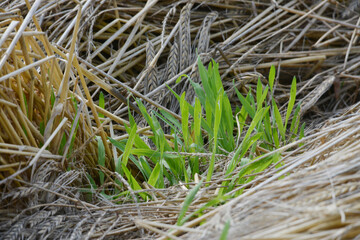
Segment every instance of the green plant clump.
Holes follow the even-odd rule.
[[[237,96],[242,105],[233,112],[229,99],[225,91],[220,77],[218,64],[212,61],[206,69],[199,58],[198,63],[201,81],[201,85],[189,80],[196,93],[194,104],[188,103],[185,99],[185,92],[179,96],[169,88],[179,101],[182,120],[181,122],[168,113],[162,110],[149,114],[141,101],[137,100],[140,111],[151,128],[153,135],[147,138],[154,147],[150,148],[143,136],[136,133],[137,125],[129,111],[130,125],[125,128],[130,137],[120,142],[110,138],[110,142],[123,153],[115,161],[116,171],[127,179],[133,191],[143,190],[127,165],[130,160],[136,167],[148,184],[156,188],[163,188],[183,182],[190,183],[196,174],[203,176],[204,180],[209,181],[213,179],[217,154],[232,156],[227,165],[225,178],[232,179],[223,182],[219,197],[233,190],[236,185],[251,181],[254,177],[244,177],[249,174],[261,172],[272,164],[279,166],[280,153],[275,153],[264,158],[261,153],[272,151],[304,135],[304,125],[299,129],[299,119],[300,103],[295,108],[296,88],[296,77],[292,82],[289,101],[287,105],[286,114],[283,119],[275,100],[274,94],[275,67],[271,67],[267,86],[263,86],[262,82],[258,79],[255,95],[251,89],[245,97],[236,89]],[[171,128],[172,138],[167,138],[160,124],[159,118]],[[116,190],[112,198],[126,195],[130,192]],[[99,152],[103,152],[101,138],[97,138],[99,145]],[[197,153],[206,153],[211,151],[211,157],[207,158]],[[145,200],[151,196],[144,193],[138,194]],[[104,174],[100,173],[101,183],[104,183]],[[99,157],[99,165],[103,165],[103,157]],[[240,190],[235,192],[233,196],[241,194]],[[243,166],[240,171],[235,171],[239,166]]]

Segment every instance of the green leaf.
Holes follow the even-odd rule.
[[[195,143],[197,144],[198,148],[202,146],[203,145],[201,135],[201,122],[202,116],[200,100],[196,97],[195,100],[194,117],[194,129]]]
[[[202,184],[203,180],[201,180],[189,193],[186,197],[183,203],[183,205],[180,211],[179,216],[177,221],[177,225],[180,226],[184,224],[183,218],[184,218],[187,211],[200,188]]]
[[[301,139],[305,136],[304,131],[305,127],[305,123],[303,123],[300,130],[299,139]],[[304,144],[304,143],[300,143],[299,146],[305,145]]]
[[[166,84],[167,88],[169,89],[179,102],[180,102],[180,96],[171,88]]]
[[[161,154],[162,155],[165,150],[171,150],[168,145],[166,141],[165,135],[162,129],[160,124],[156,118],[155,115],[152,115],[152,119],[154,124],[154,128],[155,128],[153,131],[154,134],[156,139],[156,145],[159,149]]]
[[[79,126],[79,122],[78,121],[75,127],[74,134],[72,136],[72,140],[71,138],[69,149],[68,156],[71,156],[69,155],[73,152],[72,151],[76,137],[77,130]],[[73,127],[75,122],[73,121],[71,125],[71,130]]]
[[[281,115],[277,106],[274,100],[272,101],[273,103],[274,112],[275,116],[275,120],[280,133],[282,137],[282,140],[285,141],[285,129],[283,124]]]
[[[98,164],[101,166],[105,167],[105,149],[104,145],[100,136],[96,136],[96,139],[98,143]],[[99,171],[100,183],[103,184],[104,182],[104,174],[100,169]]]
[[[159,188],[163,188],[165,187],[164,180],[164,175],[170,182],[170,184],[174,184],[176,182],[173,177],[174,176],[169,175],[167,171],[165,170],[164,169],[164,165],[166,168],[166,163],[164,159],[162,159],[159,161],[160,167],[160,178],[158,179],[157,186]]]
[[[148,162],[145,158],[144,156],[140,156],[139,158],[139,162],[142,168],[143,170],[144,168],[144,175],[146,179],[150,179],[149,178],[152,172],[151,168]]]
[[[65,145],[67,140],[66,138],[66,134],[64,133],[62,138],[61,139],[59,150],[59,155],[62,155],[63,154]]]
[[[230,152],[234,150],[235,146],[235,140],[233,134],[234,125],[234,121],[233,114],[230,102],[226,93],[223,93],[222,110],[221,129],[221,133],[219,141],[222,147],[228,151]]]
[[[142,102],[138,99],[136,99],[137,104],[143,116],[153,131],[154,131],[154,125],[152,120],[145,107]]]
[[[91,186],[93,189],[97,189],[97,186],[94,180],[91,176],[90,174],[86,173],[86,175],[88,179],[90,182]]]
[[[293,109],[295,103],[296,95],[296,78],[294,77],[293,79],[291,88],[290,93],[290,97],[289,101],[286,115],[285,124],[284,128],[286,129],[288,121],[289,118]]]
[[[215,86],[215,90],[219,92],[218,93],[222,94],[224,91],[223,85],[221,79],[221,77],[219,71],[219,64],[212,60],[212,77],[214,78]]]
[[[198,64],[199,72],[202,83],[206,95],[206,99],[211,105],[209,106],[214,106],[216,97],[216,95],[214,95],[216,93],[217,89],[214,89],[211,84],[213,83],[210,80],[210,76],[207,76],[210,74],[208,70],[207,72],[201,61],[199,57],[198,59]],[[211,68],[211,62],[209,65],[209,68]],[[215,93],[214,92],[215,90]]]
[[[184,143],[187,149],[190,144],[191,144],[189,141],[189,132],[188,125],[189,113],[189,109],[187,103],[185,99],[185,92],[183,92],[183,93],[180,100],[180,106],[182,121],[182,128]]]
[[[202,106],[205,106],[206,100],[206,95],[203,89],[200,84],[193,82],[190,78],[189,80],[194,89],[196,95],[199,99],[201,103]]]
[[[50,98],[51,108],[53,108],[56,98],[55,95],[53,88],[51,88],[51,97]],[[25,99],[25,104],[26,102],[26,97]],[[26,107],[27,109],[27,104]]]
[[[301,108],[301,104],[300,101],[296,108],[294,114],[291,124],[290,128],[290,132],[291,132],[296,135],[298,130],[298,128],[300,121],[300,117],[299,113]]]
[[[149,184],[154,187],[156,187],[156,183],[159,178],[163,176],[160,176],[161,165],[158,163],[157,163],[151,174],[149,178],[148,183]]]
[[[131,174],[131,173],[127,167],[122,162],[122,169],[124,172],[133,191],[138,191],[142,190],[142,189],[136,180]],[[139,194],[145,201],[147,198],[147,194],[143,192],[140,192]],[[134,200],[135,202],[135,199]]]
[[[273,91],[273,87],[275,78],[275,67],[272,65],[270,69],[269,76],[269,84],[271,92]]]
[[[242,134],[242,131],[244,127],[246,124],[246,120],[248,116],[248,113],[245,108],[244,105],[241,108],[240,113],[238,115],[238,121],[240,126],[239,127],[239,132],[238,137],[237,146],[239,145],[239,141]]]
[[[131,110],[132,109],[128,108],[128,112],[130,127],[131,127],[135,126],[133,125],[136,124],[135,120],[132,114],[131,115]],[[130,104],[129,97],[128,99],[127,97],[127,103],[129,107]],[[126,128],[126,125],[125,126]]]
[[[245,143],[244,141],[236,151],[228,166],[226,173],[226,175],[228,175],[233,172],[235,168],[238,163],[239,159],[241,159],[252,145],[256,143],[261,136],[262,134],[260,133],[258,133],[253,136],[249,138]],[[223,189],[219,190],[222,191]]]
[[[121,142],[119,142],[111,138],[108,138],[112,144],[122,152],[124,153],[116,160],[115,165],[116,172],[121,173],[121,162],[122,162],[124,158],[126,145],[130,144],[128,139]],[[131,151],[129,155],[128,154],[128,159],[130,159],[142,173],[144,177],[148,177],[150,173],[152,172],[148,169],[146,170],[142,165],[139,160],[138,160],[132,155],[131,155],[134,148],[131,148]],[[136,139],[140,138],[139,137],[138,134],[135,134],[135,138],[134,143],[135,146]],[[145,143],[145,147],[144,150],[150,149],[149,148]],[[149,174],[147,174],[147,172],[148,170],[150,172]],[[131,134],[131,130],[132,130],[131,128],[130,132]]]
[[[243,141],[247,142],[246,141],[249,137],[252,132],[257,125],[263,118],[263,117],[269,109],[269,107],[265,107],[267,108],[262,108],[261,110],[257,112],[253,119],[243,140]]]
[[[273,158],[273,156],[266,157],[261,159],[257,159],[262,157],[263,156],[259,156],[259,157],[254,159],[250,164],[243,168],[241,170],[238,174],[238,178],[239,180],[244,176],[251,173],[253,171],[257,169],[261,169],[265,166],[267,166],[272,162]]]
[[[254,118],[255,114],[255,109],[251,106],[250,101],[251,97],[250,96],[250,92],[249,94],[245,99],[242,94],[235,88],[235,90],[240,101],[244,107],[246,111],[250,116],[252,118]]]
[[[40,135],[44,135],[45,127],[44,121],[41,121],[39,127],[39,132],[42,134]],[[23,129],[24,131],[27,136],[27,133],[24,127]]]
[[[181,81],[182,77],[183,76],[179,76],[176,81],[176,85],[177,84]]]
[[[125,166],[127,165],[129,156],[133,147],[135,139],[136,131],[137,130],[136,123],[131,129],[131,131],[128,140],[126,144],[125,149],[121,163],[126,165]]]
[[[262,108],[262,101],[261,103],[262,95],[262,84],[260,78],[258,78],[257,87],[256,93],[257,107],[257,111]]]
[[[105,109],[105,106],[104,95],[102,91],[100,91],[99,100],[99,107],[103,109]],[[104,115],[101,113],[98,114],[100,118],[104,118]]]
[[[277,153],[274,153],[273,157],[273,161],[271,161],[275,164],[276,164],[275,168],[278,168],[284,165],[283,161],[282,163],[281,161],[278,165],[278,163],[281,159],[281,153],[279,152],[275,152]]]
[[[205,109],[206,117],[206,122],[209,127],[213,126],[212,125],[213,117],[213,107],[208,99],[206,99]],[[212,138],[212,133],[211,136]]]
[[[217,137],[219,128],[222,115],[222,109],[223,103],[222,105],[223,100],[223,96],[219,95],[217,98],[215,108],[215,113],[214,130],[214,139],[215,143],[217,141]]]
[[[263,122],[264,124],[265,133],[265,137],[266,141],[271,142],[272,142],[272,130],[271,126],[270,115],[268,111],[264,116]]]
[[[159,152],[155,150],[149,149],[151,148],[147,149],[143,149],[143,148],[141,149],[132,149],[131,154],[140,156],[153,157],[153,156],[159,158],[160,158],[160,152]]]
[[[172,129],[178,132],[178,129],[175,129],[175,125],[166,117],[161,114],[166,113],[165,111],[161,111],[160,109],[160,113],[159,113],[155,111],[153,111],[153,114],[159,119],[165,123],[166,123],[166,125],[170,127]],[[169,115],[171,116],[170,113]]]
[[[75,94],[71,94],[71,100],[72,100],[75,111],[76,114],[78,110],[78,108],[77,101],[74,95]]]
[[[225,225],[223,230],[222,231],[220,238],[220,240],[227,240],[228,233],[230,226],[230,220],[228,220]]]
[[[223,96],[221,95],[220,94],[217,98],[215,108],[215,113],[214,132],[214,143],[212,155],[210,162],[209,169],[208,167],[207,181],[210,181],[213,173],[215,162],[215,156],[217,149],[217,142],[218,138],[217,137],[220,123],[222,112],[222,104]]]
[[[173,129],[177,131],[180,131],[181,129],[181,125],[179,121],[173,116],[167,112],[163,110],[160,110],[160,113],[173,124],[174,128]]]
[[[262,105],[265,100],[266,99],[269,88],[270,87],[266,86],[263,93],[261,99],[260,97],[260,102],[257,103],[259,107],[260,105],[262,108]]]
[[[279,138],[278,133],[278,132],[277,128],[273,128],[272,130],[273,132],[272,136],[273,134],[273,140],[276,148],[279,148],[280,146]]]
[[[143,148],[146,149],[150,149],[150,148],[143,140],[139,135],[140,134],[136,134],[135,137],[135,139],[134,144],[135,148],[139,148],[139,149]]]
[[[201,214],[202,212],[210,207],[214,207],[222,203],[227,201],[231,196],[222,196],[218,195],[218,196],[214,198],[209,201],[208,201],[204,204],[197,210],[187,216],[183,219],[183,222],[187,222],[188,220],[192,219],[196,216],[201,216]]]

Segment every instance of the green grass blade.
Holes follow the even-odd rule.
[[[255,114],[256,113],[254,108],[251,106],[250,99],[250,94],[245,98],[235,87],[235,90],[240,101],[244,107],[246,111],[250,116],[252,118],[254,118]]]
[[[136,124],[135,120],[132,114],[130,113],[132,112],[130,108],[128,108],[128,112],[130,127],[134,126],[134,124]],[[128,97],[127,102],[128,106],[130,105],[130,101]]]
[[[156,118],[156,116],[154,115],[151,116],[154,125],[154,129],[153,132],[155,136],[156,140],[157,139],[156,143],[157,143],[156,145],[160,151],[161,155],[162,155],[165,150],[171,150],[168,145],[166,141],[165,135],[162,129],[160,124]]]
[[[177,221],[177,225],[180,226],[184,224],[184,222],[183,220],[187,211],[200,188],[202,184],[203,180],[201,180],[189,193],[186,197],[183,203],[183,205],[180,211],[179,216]]]
[[[212,92],[206,92],[207,94],[211,94],[215,96],[217,96],[218,90],[221,90],[217,88],[215,79],[213,69],[212,62],[210,62],[208,66],[207,72],[208,76],[208,81],[209,87],[211,91]]]
[[[264,124],[264,131],[265,135],[264,136],[266,141],[271,142],[272,142],[272,130],[271,126],[270,115],[269,110],[264,116],[263,122]]]
[[[187,103],[185,99],[185,92],[184,92],[181,97],[180,103],[181,115],[182,119],[181,124],[182,122],[182,128],[184,143],[187,149],[191,143],[189,141],[189,130],[188,125],[189,113],[189,109]]]
[[[154,187],[156,187],[156,184],[159,178],[163,176],[160,176],[161,170],[161,165],[158,163],[157,163],[151,174],[149,178],[148,183],[149,184]]]
[[[268,166],[273,160],[273,156],[271,156],[258,160],[258,158],[262,156],[259,156],[259,157],[253,160],[249,165],[241,169],[241,170],[238,174],[238,180],[239,180],[244,176],[251,173],[257,169],[262,169],[262,167],[266,165]],[[238,182],[237,183],[238,185]]]
[[[226,175],[230,174],[235,168],[238,163],[238,160],[241,159],[252,145],[257,142],[260,137],[261,137],[262,133],[257,133],[249,138],[247,141],[243,141],[242,143],[235,153],[228,166],[226,173]]]
[[[124,154],[123,152],[122,164],[125,164],[125,166],[127,165],[129,156],[133,147],[135,139],[136,131],[137,130],[136,123],[131,129],[131,131],[128,140],[126,144]]]
[[[232,110],[230,102],[226,93],[223,93],[223,99],[222,106],[223,104],[221,126],[222,131],[221,132],[223,133],[220,137],[219,141],[221,142],[221,146],[225,149],[230,152],[234,150],[235,146],[235,140],[233,136],[234,123],[234,119]]]
[[[238,115],[238,121],[240,126],[239,127],[237,142],[237,146],[241,143],[239,143],[242,133],[243,129],[246,124],[246,120],[248,116],[248,112],[246,110],[244,106],[242,106],[239,114]]]
[[[290,127],[290,132],[296,135],[298,130],[299,122],[300,124],[300,117],[299,113],[301,108],[301,104],[299,103],[296,108],[294,114]]]
[[[167,87],[170,91],[176,98],[180,103],[180,97],[170,86],[166,85]],[[178,79],[182,77],[180,75],[180,77]]]
[[[278,128],[281,135],[283,141],[285,141],[285,129],[283,124],[281,115],[277,106],[277,105],[273,99],[273,104],[275,119],[277,125],[277,129]]]
[[[213,107],[208,99],[206,99],[205,111],[206,115],[206,122],[209,127],[213,126],[212,125],[213,119]],[[212,138],[212,133],[211,136]]]
[[[101,166],[105,167],[105,149],[104,145],[100,136],[96,136],[96,139],[98,143],[98,164]],[[99,175],[101,186],[104,182],[104,173],[101,171],[99,171]]]
[[[262,107],[262,103],[261,101],[263,93],[262,92],[262,84],[260,78],[258,78],[257,86],[256,95],[257,107],[257,111],[259,111]]]
[[[140,156],[139,158],[139,162],[142,168],[143,170],[144,168],[144,175],[145,179],[149,179],[150,176],[152,172],[152,170],[148,162],[145,158],[144,156]]]
[[[291,88],[290,93],[290,97],[289,101],[286,115],[285,124],[284,128],[286,129],[288,121],[289,118],[293,109],[295,103],[296,95],[296,78],[294,77],[293,79]]]
[[[111,138],[108,138],[111,143],[122,152],[123,152],[115,162],[115,166],[116,172],[120,173],[121,175],[121,161],[122,161],[125,150],[126,145],[128,140],[123,140],[120,142],[117,141]],[[148,164],[143,166],[143,164],[138,160],[137,160],[133,154],[134,148],[132,148],[131,152],[128,158],[132,161],[141,172],[145,178],[148,178],[151,172],[151,170]],[[141,150],[146,151],[149,149],[151,149],[145,144],[146,147]],[[135,138],[135,140],[134,144],[135,146],[136,139],[139,137],[136,133]],[[139,156],[140,157],[144,156],[144,154]],[[157,162],[155,161],[154,161],[155,163]]]
[[[63,135],[60,143],[59,152],[58,151],[59,155],[62,155],[63,154],[66,142],[67,142],[66,133],[63,133]]]
[[[104,95],[102,91],[100,91],[99,100],[99,106],[100,108],[105,109],[105,106]],[[100,113],[98,114],[100,118],[104,118],[104,115]]]
[[[195,100],[194,117],[194,130],[195,142],[198,147],[198,149],[203,146],[203,141],[201,135],[201,125],[202,113],[200,100],[196,97]]]
[[[212,60],[212,76],[214,80],[215,84],[215,91],[222,93],[224,92],[223,83],[222,85],[221,77],[219,73],[219,64]]]
[[[219,240],[227,240],[227,238],[230,226],[230,220],[228,220],[225,225],[223,230],[222,231],[221,235]]]
[[[258,102],[258,106],[262,106],[262,105],[265,100],[266,99],[269,88],[270,87],[266,86],[263,93],[261,99],[260,97],[260,102]]]
[[[266,113],[269,109],[269,107],[265,108],[264,108],[257,112],[255,116],[254,117],[253,121],[252,121],[246,134],[243,141],[247,142],[246,141],[249,137],[252,132],[259,122],[262,121],[264,114],[266,114]]]
[[[223,96],[221,95],[220,94],[217,98],[215,108],[215,112],[214,131],[214,143],[212,155],[208,171],[207,177],[207,181],[210,181],[213,173],[215,162],[215,154],[217,150],[217,143],[218,137],[217,137],[220,124],[221,117],[222,113],[222,104]]]
[[[208,80],[208,75],[206,69],[203,64],[199,56],[198,59],[198,65],[199,73],[202,83],[204,84],[205,81],[207,84]]]
[[[97,186],[94,179],[92,178],[90,174],[86,173],[86,175],[89,181],[91,186],[93,189],[97,189]]]
[[[190,79],[189,79],[191,84],[193,87],[196,95],[199,99],[201,103],[202,106],[205,106],[206,99],[206,95],[203,89],[200,85],[200,84],[194,82]]]
[[[131,173],[127,167],[125,166],[127,165],[122,164],[122,169],[124,172],[127,178],[131,188],[135,191],[139,191],[142,190],[142,189],[136,180],[131,174]],[[141,193],[137,193],[145,200],[147,199],[147,194],[143,192],[139,192]]]
[[[217,98],[215,108],[215,113],[214,130],[214,139],[215,143],[217,141],[217,137],[220,125],[220,123],[222,116],[223,96],[221,95],[220,94]]]
[[[276,148],[279,148],[280,146],[279,138],[278,133],[278,132],[277,128],[272,128],[273,134],[272,133],[274,143]]]
[[[273,92],[273,88],[275,77],[275,67],[272,65],[270,69],[269,76],[269,84],[271,92]]]
[[[146,149],[150,149],[150,148],[143,140],[139,135],[140,134],[135,134],[135,138],[134,143],[135,148],[139,148],[139,149],[143,148]]]
[[[160,113],[164,116],[165,120],[164,121],[173,129],[178,132],[179,131],[181,131],[181,127],[182,129],[180,122],[173,116],[167,112],[163,110],[160,110]],[[158,113],[154,112],[158,117],[160,117]]]
[[[196,216],[202,215],[201,214],[202,212],[210,207],[213,207],[218,205],[227,201],[231,196],[222,196],[218,195],[218,196],[214,198],[202,205],[199,209],[195,211],[191,214],[190,214],[184,218],[183,217],[183,222],[187,222],[188,220],[192,219]]]
[[[136,101],[139,108],[143,116],[153,131],[154,131],[155,128],[152,120],[145,107],[142,102],[138,99]]]
[[[305,123],[303,123],[300,130],[299,139],[302,139],[305,135],[304,131],[305,127]],[[301,143],[300,146],[301,146],[305,143]]]
[[[50,96],[51,109],[52,109],[55,103],[56,97],[55,98],[55,93],[53,88],[51,88],[51,98]],[[24,99],[26,104],[26,109],[27,107],[26,96]]]
[[[205,93],[206,97],[206,100],[210,102],[211,106],[214,106],[216,97],[215,93],[217,92],[217,90],[212,87],[212,83],[210,80],[210,72],[206,70],[199,57],[198,59],[198,67],[200,76]],[[211,62],[209,65],[209,68],[211,68]],[[215,89],[215,92],[214,91]]]
[[[41,121],[39,127],[39,132],[40,132],[42,136],[44,136],[45,126],[45,125],[44,121]],[[23,126],[22,128],[26,136],[28,136],[25,128]]]

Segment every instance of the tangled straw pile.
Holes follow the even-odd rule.
[[[35,1],[5,0],[0,3],[0,158],[1,219],[0,232],[9,239],[24,238],[105,238],[170,237],[176,240],[178,234],[188,233],[180,237],[219,236],[210,227],[213,223],[222,230],[226,222],[231,219],[229,237],[320,238],[332,237],[351,238],[359,234],[358,219],[358,171],[359,109],[357,103],[359,96],[360,49],[359,42],[360,22],[358,1],[227,1],[88,1]],[[108,144],[107,137],[122,139],[127,122],[128,106],[134,113],[138,112],[133,97],[141,98],[149,108],[161,108],[178,118],[179,107],[167,89],[166,84],[179,93],[186,90],[189,102],[194,96],[186,78],[175,84],[179,76],[186,73],[195,81],[199,80],[196,62],[197,53],[205,63],[212,58],[219,63],[223,82],[231,97],[233,85],[245,93],[273,65],[277,67],[278,79],[275,95],[279,104],[285,106],[289,98],[290,81],[295,74],[299,80],[297,97],[302,103],[302,114],[310,127],[302,148],[291,149],[291,144],[283,147],[291,150],[282,156],[285,164],[279,174],[279,169],[270,169],[245,187],[244,194],[221,207],[207,209],[204,216],[193,220],[182,227],[174,226],[182,203],[189,190],[181,185],[166,189],[147,189],[156,200],[146,203],[124,203],[120,205],[105,199],[97,192],[91,199],[79,189],[87,183],[86,173],[97,178],[97,144],[94,137],[100,136],[105,145],[106,158],[105,166],[111,176],[114,171],[113,159],[118,153]],[[215,190],[221,183],[222,175],[218,172],[210,187],[201,189],[189,211],[193,212],[215,196]],[[98,105],[99,91],[104,92],[107,100],[104,110]],[[319,133],[309,130],[331,116]],[[149,127],[144,126],[137,131],[147,136],[152,134]],[[211,216],[211,220],[201,227],[192,228]],[[279,181],[280,174],[291,175]],[[344,111],[336,111],[346,106],[353,106]],[[239,233],[235,231],[239,228],[248,230]],[[276,222],[270,224],[267,217]],[[224,166],[227,161],[218,161]]]

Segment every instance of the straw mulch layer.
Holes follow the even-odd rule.
[[[359,36],[360,26],[358,1],[215,1],[93,1],[4,0],[0,4],[0,236],[9,239],[25,238],[34,239],[124,238],[125,239],[166,237],[177,238],[218,237],[228,219],[230,223],[229,239],[234,238],[351,238],[359,234],[358,184],[359,106],[360,54]],[[247,185],[237,187],[245,190],[242,195],[221,207],[205,209],[204,215],[189,222],[182,227],[174,227],[183,201],[190,190],[181,185],[158,190],[142,185],[153,198],[151,202],[131,201],[136,192],[112,202],[100,195],[103,188],[113,187],[114,182],[109,181],[91,194],[87,173],[99,184],[99,167],[96,135],[104,141],[106,158],[103,170],[110,179],[125,180],[115,172],[114,160],[121,154],[106,140],[109,136],[117,140],[127,138],[124,125],[128,125],[128,107],[137,118],[139,135],[148,136],[153,134],[138,113],[135,98],[141,99],[149,109],[161,108],[179,119],[179,106],[165,85],[171,86],[179,95],[185,90],[187,101],[193,101],[194,94],[186,78],[175,84],[181,74],[188,74],[194,82],[199,82],[196,60],[198,55],[205,64],[212,58],[219,63],[221,78],[234,107],[239,104],[233,86],[245,94],[255,88],[258,77],[266,85],[266,76],[271,65],[277,67],[276,99],[281,111],[285,112],[293,75],[298,79],[297,98],[302,104],[301,114],[308,127],[303,147],[295,148],[298,143],[290,143],[278,150],[285,165],[280,169],[270,168]],[[214,176],[209,186],[200,190],[188,212],[193,212],[216,196],[216,190],[221,184],[228,158],[219,156]],[[105,96],[105,108],[98,107],[100,90]],[[197,228],[206,219],[210,219],[207,223]]]
[[[312,146],[303,154],[290,157],[286,166],[280,172],[272,171],[262,177],[264,181],[246,191],[244,194],[206,215],[207,220],[205,224],[194,229],[199,233],[189,233],[182,237],[186,239],[219,239],[226,223],[230,224],[228,239],[357,239],[360,235],[360,118],[359,105],[341,117],[329,120],[309,142]],[[279,176],[294,171],[292,174],[278,181]]]

